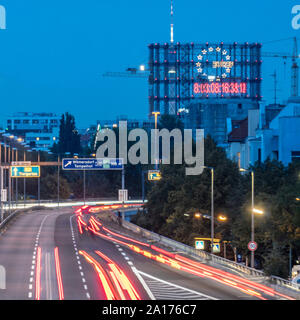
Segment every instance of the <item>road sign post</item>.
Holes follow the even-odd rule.
[[[202,240],[196,240],[195,243],[195,249],[202,250],[206,249],[205,248],[205,242]]]
[[[10,166],[10,177],[13,178],[39,178],[40,176],[40,166]]]
[[[161,179],[161,174],[159,170],[148,170],[148,180],[151,181],[157,181]]]
[[[122,219],[125,220],[124,203],[124,202],[128,200],[128,190],[126,189],[120,189],[118,193],[118,197],[119,201],[122,201]]]
[[[122,170],[124,167],[123,163],[123,159],[117,158],[106,158],[101,159],[89,158],[64,158],[66,159],[62,159],[62,169],[65,170]]]
[[[86,199],[85,172],[87,170],[122,170],[122,189],[125,189],[125,173],[124,166],[122,158],[96,158],[63,158],[62,161],[62,169],[67,171],[76,170],[83,170],[84,196],[84,203]]]
[[[256,242],[254,241],[250,241],[248,244],[248,249],[252,252],[256,251],[258,246]]]

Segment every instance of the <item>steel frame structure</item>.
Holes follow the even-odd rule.
[[[222,72],[223,68],[215,69],[215,75],[221,83],[231,81],[242,81],[247,84],[247,93],[242,96],[230,95],[216,97],[221,99],[232,98],[244,98],[249,100],[257,101],[261,100],[261,44],[257,43],[232,44],[216,43],[195,44],[191,43],[182,44],[178,42],[175,44],[170,43],[160,44],[157,43],[148,45],[149,49],[149,117],[154,111],[158,111],[164,114],[177,114],[179,110],[183,108],[188,109],[188,105],[195,99],[211,98],[207,95],[195,96],[193,89],[194,83],[199,82],[203,82],[203,75],[205,70],[212,69],[212,59],[219,61],[223,61],[222,52],[226,51],[228,55],[233,62],[231,70],[226,79],[222,78],[219,73]],[[201,62],[201,70],[204,70],[201,76],[197,71],[196,63],[200,53],[205,51],[209,53],[210,58],[206,57]]]

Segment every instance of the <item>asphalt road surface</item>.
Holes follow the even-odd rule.
[[[6,273],[6,289],[0,289],[0,300],[141,300],[248,300],[289,299],[271,289],[264,287],[223,271],[186,258],[182,254],[160,249],[158,244],[149,243],[145,240],[132,235],[128,235],[126,231],[105,223],[99,215],[87,214],[64,208],[59,210],[44,210],[21,214],[0,237],[0,265],[4,266]]]

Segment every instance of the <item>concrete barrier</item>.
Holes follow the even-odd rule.
[[[250,276],[262,277],[278,288],[286,288],[292,290],[297,294],[300,293],[300,284],[293,283],[290,281],[274,276],[269,277],[265,275],[263,271],[248,267],[230,260],[199,250],[187,245],[163,236],[142,228],[130,222],[122,220],[123,227],[146,238],[151,240],[156,241],[166,246],[171,248],[175,251],[181,251],[185,253],[200,259],[204,262],[208,262],[209,261],[213,264],[220,265],[246,274]]]

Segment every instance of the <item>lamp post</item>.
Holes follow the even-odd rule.
[[[210,169],[211,173],[211,253],[213,254],[214,235],[214,169],[213,167],[203,166],[203,168],[205,168]]]
[[[154,115],[155,119],[155,168],[157,171],[158,167],[158,163],[157,150],[158,149],[157,146],[157,119],[159,114],[160,116],[160,112],[159,111],[155,111],[151,113]]]
[[[255,237],[254,234],[254,214],[262,214],[265,213],[261,210],[255,208],[254,205],[254,182],[255,184],[254,175],[254,171],[241,168],[240,167],[240,171],[243,172],[250,172],[251,174],[251,242],[254,242]],[[251,268],[254,268],[254,261],[255,255],[254,251],[255,250],[251,251]]]

